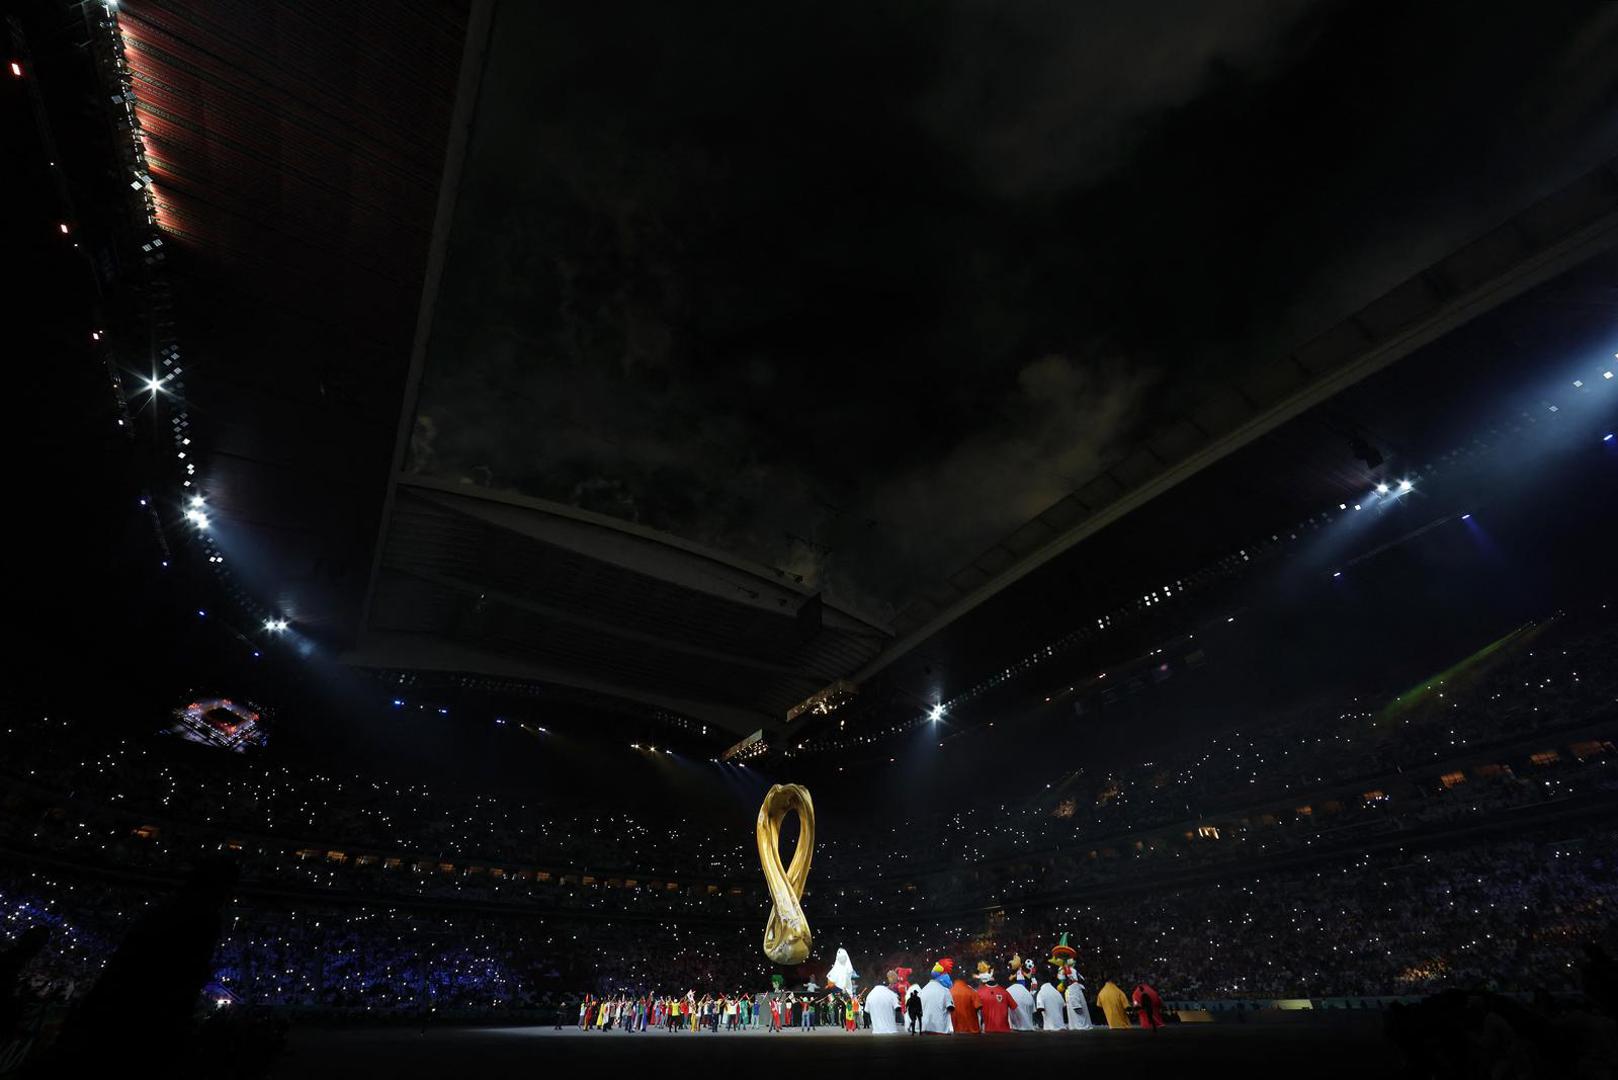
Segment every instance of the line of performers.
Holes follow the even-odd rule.
[[[873,1032],[890,1035],[907,1029],[911,1034],[985,1033],[1020,1031],[1090,1030],[1094,1027],[1084,981],[1077,969],[1076,956],[1065,933],[1051,955],[1052,976],[1042,983],[1036,976],[1034,961],[1013,956],[1009,981],[1000,984],[988,962],[980,961],[972,978],[955,975],[953,961],[946,957],[934,964],[928,981],[917,983],[903,967],[887,972],[887,985],[873,988],[865,1001]],[[1131,1028],[1131,1004],[1141,1027],[1154,1030],[1164,1025],[1163,1000],[1154,988],[1143,981],[1127,996],[1117,984],[1108,979],[1093,1000],[1110,1028]],[[901,1015],[899,993],[905,994]]]
[[[863,1006],[859,998],[832,989],[818,994],[813,991],[748,995],[744,993],[697,996],[693,990],[683,996],[643,995],[622,995],[599,999],[587,996],[579,1006],[578,1025],[581,1030],[641,1031],[663,1029],[670,1031],[734,1031],[758,1028],[779,1031],[791,1028],[814,1029],[840,1026],[849,1031],[860,1030]],[[557,1028],[562,1028],[564,1017],[558,1015]]]
[[[845,950],[840,948],[823,990],[810,985],[805,992],[782,992],[781,976],[775,976],[773,993],[668,997],[657,995],[587,998],[579,1005],[578,1024],[581,1029],[640,1031],[650,1029],[705,1031],[767,1029],[771,1031],[841,1027],[850,1032],[866,1028],[877,1034],[933,1034],[1028,1031],[1089,1030],[1096,1026],[1075,954],[1065,933],[1052,951],[1050,978],[1038,980],[1034,961],[1013,956],[1009,981],[1001,983],[988,963],[980,960],[972,977],[955,975],[953,959],[943,958],[933,965],[929,979],[915,979],[910,967],[888,970],[885,981],[861,996],[856,989],[857,976]],[[1159,1028],[1164,1024],[1163,1003],[1156,989],[1142,981],[1128,995],[1109,979],[1092,1000],[1109,1028]]]

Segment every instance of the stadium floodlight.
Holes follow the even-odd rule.
[[[1413,489],[1413,482],[1407,478],[1400,481],[1399,488],[1400,494],[1407,493]]]
[[[272,633],[280,633],[286,631],[289,625],[288,621],[284,619],[268,619],[264,624],[264,629]]]
[[[931,708],[930,715],[930,720],[936,722],[941,719],[944,712],[944,708],[942,704],[936,704]]]
[[[1375,490],[1376,494],[1381,495],[1386,495],[1389,491],[1389,487],[1384,481],[1376,485]]]

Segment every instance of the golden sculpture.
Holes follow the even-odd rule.
[[[764,952],[773,962],[783,965],[797,965],[809,956],[812,939],[811,931],[800,901],[804,892],[811,862],[815,821],[812,798],[804,786],[776,784],[770,788],[759,811],[756,826],[756,837],[760,859],[773,905],[764,933]],[[780,827],[787,814],[796,810],[799,818],[799,835],[790,865],[784,871],[779,849]]]

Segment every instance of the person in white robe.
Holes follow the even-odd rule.
[[[1064,994],[1068,1012],[1068,1030],[1090,1030],[1093,1026],[1084,991],[1082,980],[1076,980],[1069,983]]]
[[[1040,985],[1036,998],[1036,1006],[1042,1013],[1042,1026],[1044,1031],[1059,1031],[1066,1030],[1068,1026],[1064,1016],[1065,1004],[1063,994],[1057,988],[1053,981],[1046,981]]]
[[[949,1015],[953,1007],[953,1000],[949,991],[936,977],[928,981],[919,991],[922,1008],[921,1032],[925,1034],[932,1033],[952,1034],[954,1029]]]
[[[1016,1003],[1016,1007],[1009,1015],[1010,1025],[1014,1031],[1035,1031],[1034,1017],[1035,1001],[1024,980],[1016,977],[1007,987],[1007,991]]]
[[[855,981],[858,977],[845,948],[837,948],[834,964],[826,976],[826,986],[841,989],[845,994],[855,994]]]
[[[898,1034],[902,1031],[897,1020],[897,1012],[900,1000],[896,992],[888,985],[878,984],[868,993],[865,1004],[872,1032],[879,1035]],[[897,979],[896,973],[889,972],[890,982]]]

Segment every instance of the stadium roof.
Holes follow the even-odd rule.
[[[1184,128],[1201,108],[1227,122],[1247,98],[1203,85],[1199,53],[1172,108],[1151,97],[1124,121],[1162,125],[1161,137],[1103,179],[1077,168],[1063,192],[971,188],[905,217],[915,183],[960,165],[944,151],[954,131],[885,157],[881,125],[917,137],[896,112],[864,126],[861,96],[916,94],[900,77],[825,106],[876,165],[918,171],[848,196],[848,162],[821,146],[841,129],[809,127],[798,63],[831,29],[740,20],[717,37],[650,7],[627,36],[580,11],[556,28],[525,4],[234,8],[132,0],[119,9],[163,224],[177,242],[175,311],[190,353],[203,470],[235,582],[354,665],[473,672],[575,688],[700,718],[736,733],[781,726],[790,707],[839,679],[885,683],[918,703],[952,696],[1044,632],[1092,575],[1132,590],[1155,543],[1140,507],[1360,380],[1618,241],[1618,172],[1583,108],[1610,88],[1565,84],[1550,61],[1514,73],[1513,91],[1562,105],[1533,177],[1500,166],[1519,150],[1395,178],[1423,198],[1388,210],[1385,176],[1334,196],[1353,212],[1257,185],[1243,169],[1176,206],[1186,156],[1210,151]],[[1267,100],[1351,52],[1336,22],[1312,44],[1230,43],[1232,57],[1263,51],[1247,93]],[[1279,290],[1257,270],[1280,253],[1325,283],[1256,300],[1244,326],[1209,328],[1208,363],[1170,355],[1244,290]],[[1368,158],[1409,152],[1398,130],[1445,115],[1438,89],[1431,104],[1409,94],[1410,117],[1348,111]],[[987,279],[954,280],[972,258],[1003,259],[988,233],[1027,229],[1016,250],[1055,284],[1028,287],[1017,265],[995,262]],[[1341,469],[1350,439],[1322,425],[1293,431],[1295,458]],[[1061,472],[1021,486],[1012,444],[1024,420],[1041,428],[1027,460],[1064,456]],[[1231,137],[1274,154],[1251,171],[1285,164],[1290,116]],[[1335,215],[1395,233],[1365,248],[1305,224]],[[1119,365],[1084,354],[1092,332],[1153,356]],[[758,124],[713,119],[748,86],[765,99]],[[1131,306],[1135,336],[1106,328],[1102,303],[1069,301],[1064,290]],[[931,40],[911,23],[875,18],[867,43]],[[1105,568],[1090,570],[1078,546],[1110,526]],[[1246,217],[1273,208],[1280,226],[1252,245]],[[1039,325],[1012,326],[995,311],[1022,303],[1041,311]],[[1210,523],[1198,546],[1211,551],[1247,524]],[[1093,226],[1091,217],[1144,223],[1146,263],[1135,232]],[[894,66],[849,46],[861,79]],[[1431,225],[1423,201],[1452,197],[1459,208]],[[1085,245],[1104,247],[1093,268],[1061,261]],[[1079,431],[1071,458],[1061,431],[1091,419],[1104,436]],[[836,245],[887,235],[850,260]],[[1189,323],[1159,342],[1139,327]],[[1506,26],[1462,68],[1513,37]],[[936,231],[950,252],[914,250]],[[1316,182],[1337,168],[1322,145]],[[1077,403],[1046,414],[1045,392]],[[1128,422],[1099,415],[1116,398]],[[715,69],[710,47],[740,66]],[[1296,245],[1270,234],[1304,228]]]

